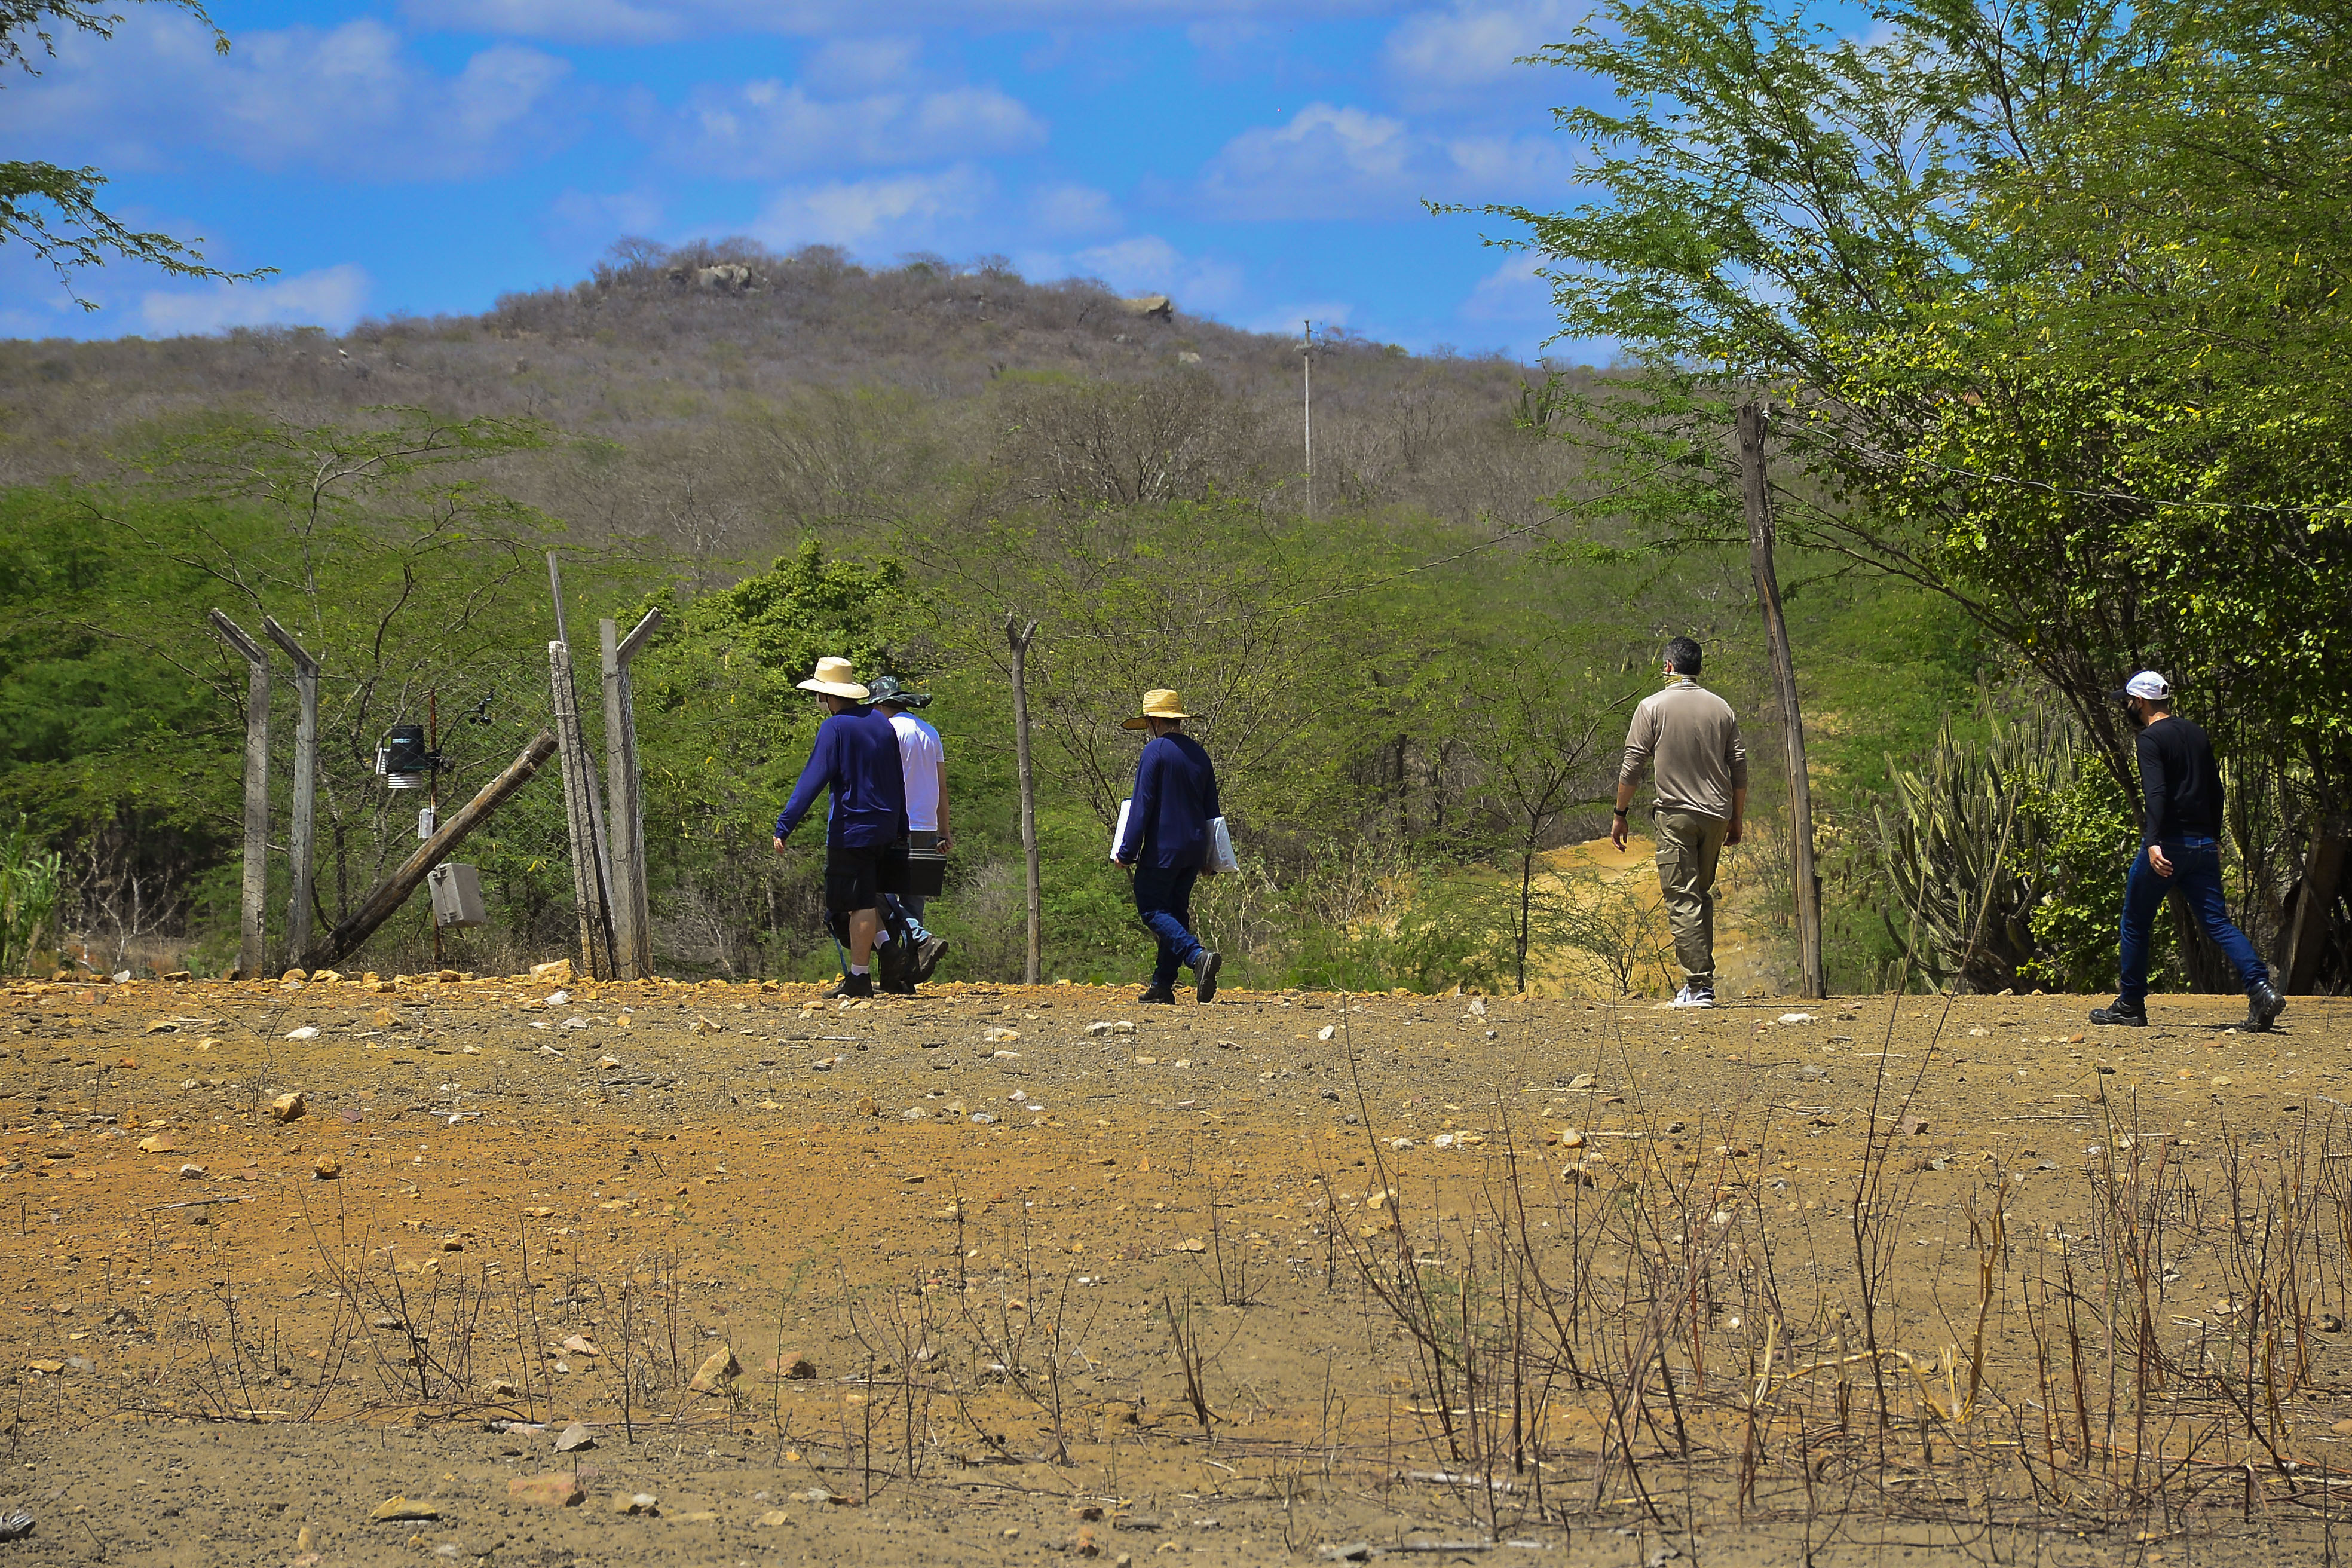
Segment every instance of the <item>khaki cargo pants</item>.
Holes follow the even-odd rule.
[[[1714,885],[1728,825],[1726,820],[1696,812],[1661,810],[1654,815],[1656,864],[1678,963],[1686,973],[1689,987],[1712,992],[1714,984]]]

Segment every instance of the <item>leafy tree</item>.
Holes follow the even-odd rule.
[[[2119,787],[2131,788],[2132,740],[2104,695],[2138,666],[2166,668],[2195,710],[2273,763],[2269,778],[2329,809],[2352,788],[2352,489],[2346,485],[2347,194],[2344,16],[2324,6],[1930,0],[1891,7],[1876,38],[1845,38],[1805,14],[1744,0],[1629,2],[1538,58],[1597,72],[1619,87],[1619,103],[1560,112],[1562,126],[1601,151],[1589,170],[1603,198],[1561,214],[1498,205],[1544,258],[1566,335],[1615,341],[1633,368],[1594,387],[1556,384],[1549,411],[1607,457],[1603,482],[1573,500],[1587,519],[1627,517],[1651,540],[1693,545],[1738,537],[1730,413],[1750,396],[1773,403],[1783,537],[1845,556],[1947,598],[2061,696]]]
[[[0,240],[26,245],[55,271],[60,282],[85,310],[97,310],[97,304],[72,292],[75,271],[104,263],[110,257],[149,264],[172,276],[236,282],[271,274],[274,268],[233,274],[208,265],[201,251],[163,233],[132,230],[107,214],[98,201],[106,178],[94,167],[68,168],[40,161],[0,161]],[[0,70],[11,66],[37,77],[40,60],[54,58],[58,30],[110,40],[122,16],[76,0],[0,0]],[[212,31],[216,53],[226,55],[231,47],[226,35],[213,25],[200,0],[134,0],[184,11]]]

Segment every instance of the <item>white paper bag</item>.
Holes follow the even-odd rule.
[[[1110,856],[1113,860],[1117,860],[1119,847],[1125,837],[1132,805],[1132,798],[1121,801],[1111,838]]]
[[[1238,868],[1225,817],[1219,816],[1209,822],[1209,851],[1203,872],[1210,875],[1231,873]]]

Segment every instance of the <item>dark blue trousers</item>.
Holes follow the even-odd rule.
[[[1181,968],[1197,963],[1205,952],[1190,930],[1190,899],[1200,872],[1197,868],[1165,868],[1138,864],[1133,874],[1134,890],[1139,919],[1157,939],[1158,952],[1151,984],[1158,987],[1172,986]]]
[[[2142,1005],[2147,993],[2149,945],[2153,922],[2167,893],[2177,889],[2188,900],[2209,934],[2229,958],[2246,988],[2268,980],[2270,973],[2250,942],[2230,919],[2222,889],[2218,845],[2210,838],[2193,837],[2162,846],[2174,869],[2168,878],[2156,873],[2144,848],[2128,871],[2121,925],[2119,1002],[2135,1006]]]

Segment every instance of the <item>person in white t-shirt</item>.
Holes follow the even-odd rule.
[[[942,742],[937,730],[909,710],[928,704],[930,696],[908,691],[896,677],[883,676],[870,684],[869,702],[888,719],[898,741],[911,848],[947,851],[950,847],[950,812]],[[930,977],[950,944],[920,923],[929,900],[923,895],[891,894],[912,943],[912,965],[900,978],[902,990]]]

